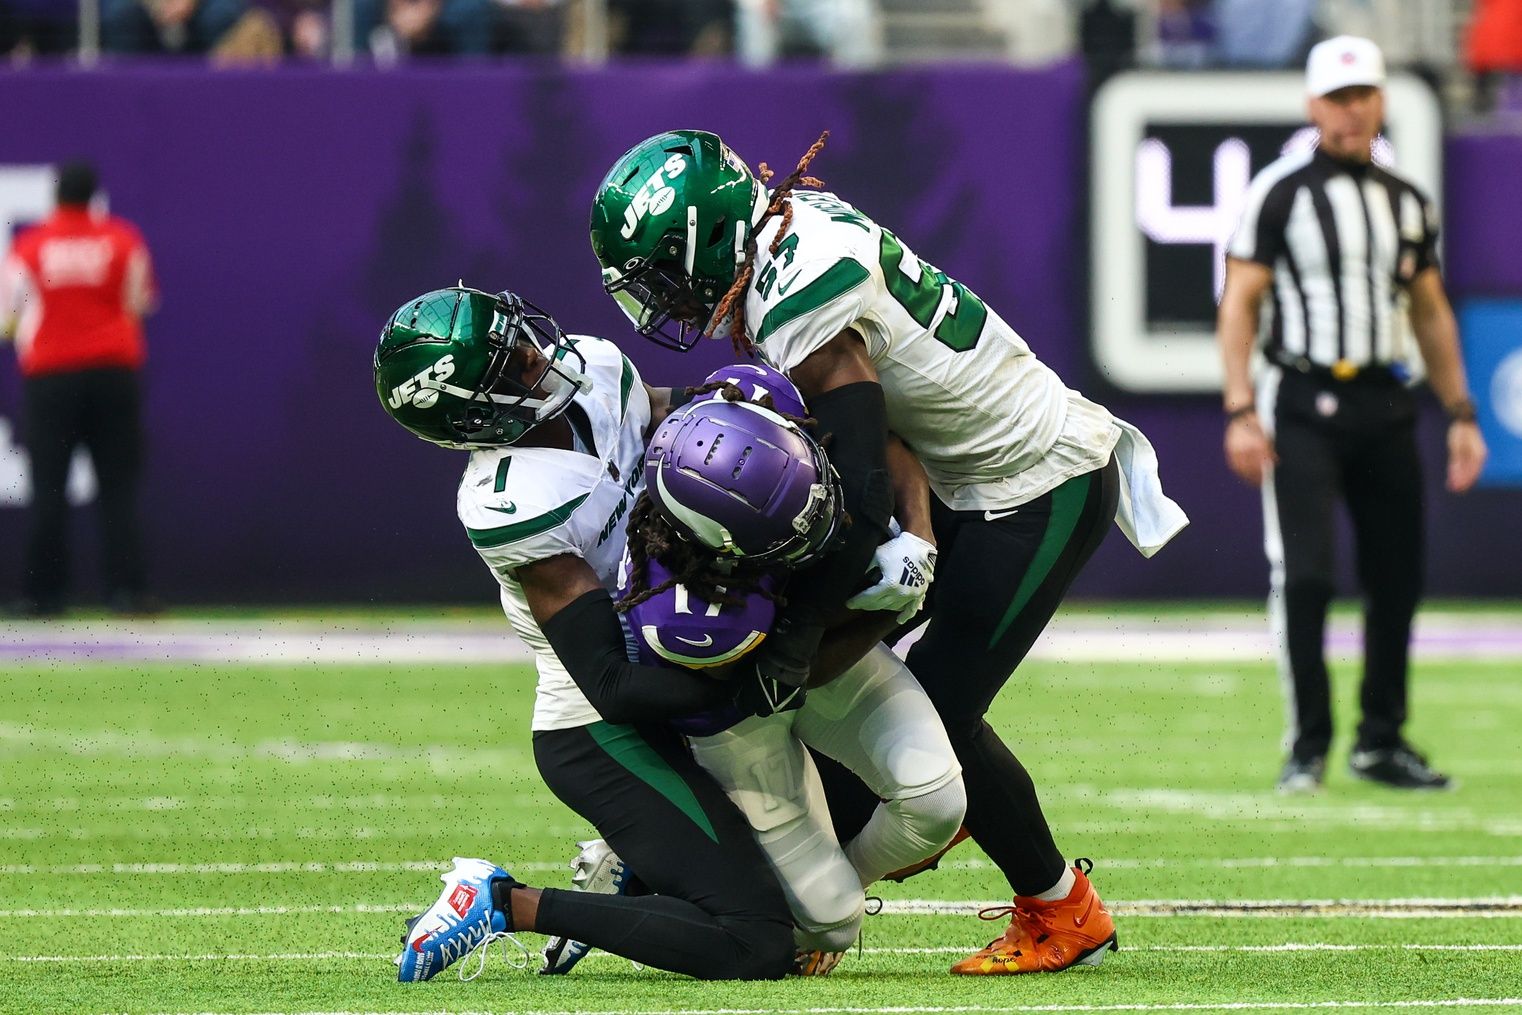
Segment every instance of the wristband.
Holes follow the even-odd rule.
[[[1472,399],[1466,396],[1452,405],[1445,406],[1445,410],[1450,418],[1450,422],[1459,422],[1472,423],[1477,420],[1477,413],[1475,405]]]
[[[1226,413],[1228,422],[1234,422],[1243,417],[1256,412],[1256,406],[1255,402],[1250,402],[1240,407]]]

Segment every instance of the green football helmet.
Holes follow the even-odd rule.
[[[409,431],[430,442],[457,450],[511,445],[534,426],[564,412],[577,392],[591,390],[584,359],[545,311],[511,292],[490,293],[461,286],[431,291],[408,301],[391,315],[381,333],[374,359],[375,390],[387,412]]]
[[[705,131],[681,130],[658,134],[637,145],[617,161],[598,189],[591,213],[591,243],[603,270],[603,285],[642,335],[666,347],[684,351],[696,344],[721,298],[734,281],[753,227],[765,210],[769,194],[747,165],[714,134]]]

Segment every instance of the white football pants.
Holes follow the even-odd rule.
[[[858,937],[864,908],[864,888],[887,873],[926,858],[946,846],[961,825],[966,803],[958,763],[936,710],[903,662],[880,644],[838,679],[808,693],[802,708],[766,717],[751,717],[718,735],[690,739],[695,760],[712,774],[749,821],[780,880],[794,915],[799,950],[845,951]],[[883,800],[862,832],[843,849],[836,838],[817,771],[804,745],[846,766]]]

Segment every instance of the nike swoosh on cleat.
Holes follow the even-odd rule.
[[[712,646],[713,642],[713,635],[705,635],[703,639],[697,640],[688,639],[680,636],[674,636],[679,641],[695,647],[704,648]]]
[[[1081,927],[1086,923],[1093,911],[1096,899],[1091,898],[1080,914],[1074,917],[1074,926]]]

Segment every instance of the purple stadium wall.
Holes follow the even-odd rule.
[[[589,200],[602,172],[631,142],[668,125],[717,127],[745,157],[787,170],[823,127],[834,133],[815,170],[830,184],[988,299],[1073,386],[1092,387],[1082,313],[1085,86],[1080,70],[939,69],[869,77],[790,69],[767,75],[697,64],[584,71],[511,67],[362,72],[209,73],[172,67],[0,74],[0,165],[49,162],[84,153],[98,161],[115,209],[140,223],[156,254],[165,306],[151,323],[148,410],[152,442],[145,500],[157,585],[174,602],[490,600],[491,584],[452,517],[459,456],[420,444],[385,418],[370,387],[370,357],[379,323],[406,296],[462,278],[480,287],[510,286],[547,305],[568,329],[621,338],[645,375],[657,383],[692,381],[726,358],[718,344],[682,358],[634,338],[600,287],[584,231]],[[1113,398],[1110,407],[1146,429],[1161,451],[1167,485],[1195,521],[1173,547],[1146,563],[1115,535],[1079,583],[1085,596],[1260,595],[1266,587],[1256,496],[1230,479],[1219,459],[1220,414],[1211,399]],[[1456,293],[1522,293],[1522,205],[1496,189],[1522,176],[1522,138],[1452,138],[1448,158],[1451,282]],[[1442,493],[1430,468],[1431,589],[1440,594],[1522,594],[1522,492],[1485,491],[1460,500]],[[0,590],[12,589],[20,554],[22,513],[0,509]],[[0,366],[0,415],[14,416],[18,389],[10,356]],[[81,586],[93,589],[91,532],[77,525]],[[1422,434],[1436,464],[1442,426],[1429,415]]]

